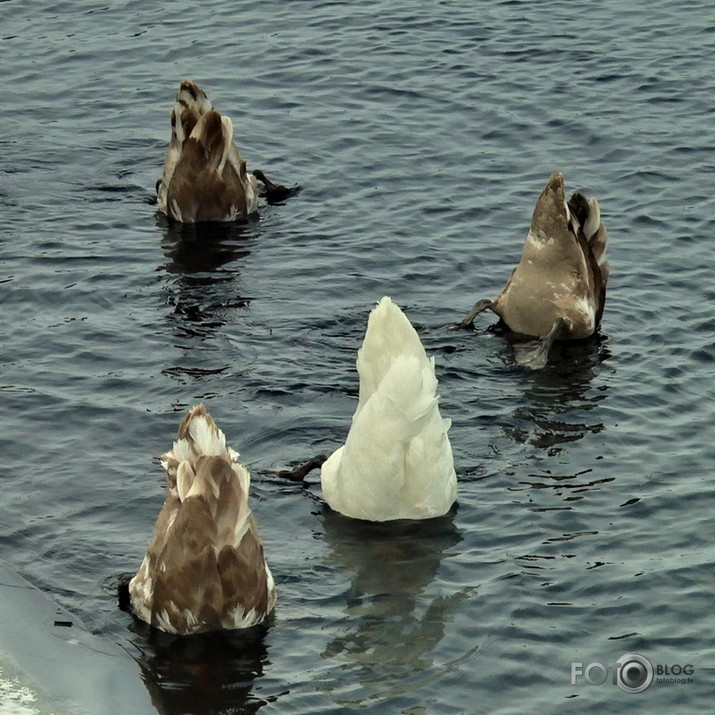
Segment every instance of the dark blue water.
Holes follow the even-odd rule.
[[[0,139],[0,278],[2,354],[0,373],[0,557],[104,639],[125,649],[139,664],[127,691],[147,688],[158,712],[327,711],[355,708],[384,712],[698,711],[711,708],[715,682],[712,524],[715,403],[715,289],[713,283],[715,12],[707,0],[432,2],[389,0],[368,2],[56,3],[2,2],[3,133]],[[280,596],[267,631],[183,640],[151,633],[115,605],[114,586],[138,567],[163,499],[163,474],[153,458],[169,448],[183,411],[204,400],[253,475],[252,500]],[[371,306],[385,294],[402,306],[436,360],[443,415],[454,420],[450,434],[459,482],[459,508],[435,523],[371,526],[348,522],[323,508],[317,471],[306,489],[272,473],[344,442],[358,393],[354,362]],[[476,333],[446,331],[479,298],[495,296],[517,262],[535,200],[553,169],[563,170],[569,187],[598,196],[610,237],[611,280],[600,337],[557,350],[548,368],[534,373],[516,366],[511,346],[480,316]],[[236,139],[250,165],[303,190],[283,206],[264,206],[255,221],[208,231],[170,228],[147,203],[161,170],[175,88],[182,77],[195,78],[234,123]],[[693,684],[654,684],[641,695],[570,680],[572,662],[613,664],[624,653],[640,653],[656,664],[693,664]]]

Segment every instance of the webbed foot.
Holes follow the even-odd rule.
[[[327,459],[327,455],[320,454],[305,462],[300,464],[289,470],[282,470],[277,472],[277,476],[291,480],[300,482],[304,481],[306,476],[314,469],[320,468]]]
[[[477,315],[487,309],[491,309],[493,304],[492,300],[488,299],[483,299],[474,304],[474,305],[466,317],[461,321],[450,326],[449,327],[454,330],[461,329],[467,329],[474,330],[474,320]]]
[[[276,184],[269,180],[261,170],[255,170],[251,173],[264,185],[266,198],[269,203],[279,202],[284,200],[288,197],[298,192],[299,186],[290,187],[286,187],[282,185]]]
[[[566,325],[566,321],[562,318],[557,318],[548,334],[536,342],[530,342],[519,345],[515,345],[515,358],[517,363],[521,366],[534,370],[542,369],[546,366],[550,349],[554,341],[559,337]]]

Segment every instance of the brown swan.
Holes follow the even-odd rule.
[[[213,630],[246,628],[262,622],[274,607],[276,594],[273,578],[265,559],[255,520],[248,505],[250,474],[238,461],[238,453],[226,446],[225,437],[203,405],[199,404],[191,409],[181,423],[173,449],[161,457],[167,476],[166,497],[141,566],[128,585],[132,610],[140,619],[165,632],[177,634],[190,634]]]
[[[605,259],[607,232],[600,218],[600,210],[596,198],[587,199],[582,193],[575,193],[566,202],[563,175],[556,171],[550,177],[536,204],[520,262],[497,298],[478,301],[458,327],[473,327],[474,317],[489,308],[515,333],[541,339],[539,346],[520,362],[532,368],[540,368],[546,364],[549,349],[553,341],[585,338],[592,335],[599,326],[604,308],[609,267]]]
[[[157,209],[175,221],[186,223],[213,221],[231,221],[244,218],[258,209],[258,194],[257,179],[263,183],[268,201],[280,201],[295,190],[272,183],[262,171],[247,172],[246,163],[233,139],[233,125],[229,117],[221,114],[216,110],[201,87],[191,80],[182,80],[171,115],[172,132],[161,179],[157,183]]]

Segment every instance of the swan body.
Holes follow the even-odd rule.
[[[238,461],[239,454],[226,445],[225,437],[202,404],[192,408],[182,421],[173,449],[161,457],[167,476],[166,498],[156,523],[155,530],[140,568],[128,585],[133,612],[142,620],[168,633],[190,634],[214,630],[250,627],[263,621],[274,606],[276,599],[274,580],[265,559],[255,520],[248,505],[250,474]]]
[[[608,232],[601,221],[599,205],[595,198],[587,199],[582,193],[576,193],[566,202],[563,174],[556,171],[549,179],[536,204],[520,261],[497,299],[479,301],[459,325],[463,327],[471,326],[476,315],[488,308],[498,315],[514,333],[544,339],[529,364],[533,367],[542,367],[552,340],[582,339],[591,336],[599,327],[605,303],[609,266],[605,259]]]
[[[428,358],[415,330],[398,306],[385,296],[370,314],[364,342],[358,353],[357,366],[360,383],[358,405],[345,443],[326,460],[321,469],[321,480],[324,498],[331,508],[349,517],[373,521],[432,518],[446,514],[456,499],[457,485],[450,442],[447,435],[451,422],[441,417],[438,405],[434,358]]]
[[[176,221],[187,223],[206,221],[231,221],[246,217],[258,209],[258,195],[256,177],[246,171],[246,164],[233,140],[233,126],[229,117],[220,114],[213,106],[203,89],[191,80],[182,80],[171,115],[172,134],[167,152],[162,176],[157,185],[157,209]]]

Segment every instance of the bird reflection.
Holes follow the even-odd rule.
[[[376,693],[399,692],[401,680],[407,690],[415,686],[411,677],[430,669],[433,662],[429,654],[443,639],[446,625],[452,620],[454,606],[466,598],[473,589],[436,596],[426,595],[427,588],[434,582],[445,552],[461,542],[462,536],[453,523],[453,513],[432,520],[372,523],[345,518],[326,507],[322,515],[325,539],[331,551],[331,563],[340,565],[348,574],[352,584],[344,595],[347,630],[327,644],[322,655],[326,658],[339,658],[354,667],[342,668],[336,681],[334,671],[325,686],[344,705],[357,704]],[[368,696],[355,689],[356,680],[369,692]]]
[[[514,411],[512,423],[506,430],[518,443],[527,442],[555,454],[561,444],[577,441],[588,433],[598,433],[604,429],[604,424],[598,418],[598,411],[593,411],[606,398],[607,384],[592,387],[592,380],[598,373],[601,363],[610,356],[605,339],[599,336],[580,341],[554,343],[548,365],[542,370],[529,372],[523,381],[525,402]]]
[[[157,217],[157,223],[163,230],[162,247],[166,260],[162,267],[167,277],[165,285],[168,305],[173,308],[171,316],[180,337],[205,337],[211,335],[226,322],[226,314],[235,309],[246,307],[251,299],[241,294],[237,285],[239,270],[233,263],[250,255],[250,245],[256,234],[257,222],[231,223],[180,224],[168,222],[165,217]]]
[[[607,398],[608,385],[602,380],[595,381],[601,365],[610,355],[604,338],[596,336],[583,341],[553,344],[548,365],[543,370],[526,373],[522,380],[524,398],[521,405],[515,409],[506,431],[518,444],[528,443],[546,452],[548,459],[542,459],[538,453],[533,454],[532,467],[508,488],[513,492],[524,492],[531,511],[573,510],[588,492],[599,490],[614,478],[598,469],[599,442],[584,446],[577,454],[589,449],[585,464],[582,457],[573,465],[569,459],[549,460],[563,451],[566,444],[578,441],[588,434],[595,435],[605,429],[599,404]]]
[[[140,654],[136,657],[141,669],[142,677],[155,707],[160,714],[175,715],[192,713],[254,713],[269,701],[254,696],[252,692],[254,681],[262,676],[265,668],[270,665],[264,639],[268,627],[264,625],[238,631],[224,631],[187,636],[169,635],[135,621],[131,627],[133,644]]]

